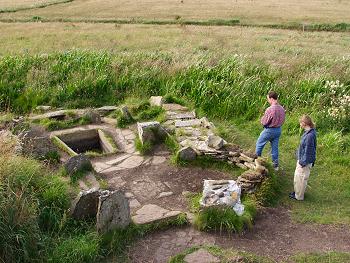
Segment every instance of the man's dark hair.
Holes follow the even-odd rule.
[[[268,93],[268,97],[271,98],[275,99],[276,101],[278,99],[278,95],[275,91],[271,91]]]

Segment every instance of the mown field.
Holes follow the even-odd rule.
[[[196,109],[214,120],[226,139],[252,150],[261,129],[259,119],[267,106],[266,93],[272,89],[280,93],[280,100],[287,110],[287,118],[281,140],[281,180],[283,184],[279,204],[291,208],[293,218],[296,222],[350,225],[350,172],[350,36],[348,32],[314,32],[256,27],[251,25],[303,23],[325,24],[350,23],[350,2],[342,0],[282,1],[182,1],[175,2],[165,1],[92,1],[75,0],[42,8],[0,13],[0,20],[11,19],[11,23],[0,23],[0,102],[1,120],[11,116],[26,115],[39,104],[70,108],[99,106],[109,104],[121,105],[128,97],[144,98],[148,96],[171,94],[184,100]],[[91,224],[78,225],[66,218],[70,187],[56,179],[61,175],[54,172],[52,182],[45,179],[45,169],[35,161],[11,156],[12,144],[1,142],[0,161],[0,204],[1,253],[16,262],[52,260],[50,262],[92,262],[122,250],[129,237],[146,233],[146,229],[132,229],[113,237],[98,237],[92,230]],[[306,112],[316,120],[318,135],[317,163],[312,172],[305,202],[291,202],[286,195],[292,190],[295,154],[301,132],[297,119]],[[139,21],[152,20],[227,20],[238,19],[251,27],[236,26],[154,25],[111,23],[116,19]],[[110,24],[72,22],[20,23],[19,20],[34,20],[39,20],[109,20]],[[6,1],[0,3],[0,10],[32,6],[34,1]],[[44,5],[50,1],[39,1]],[[264,154],[268,157],[268,147]]]
[[[99,1],[91,0],[75,0],[68,3],[55,5],[42,9],[24,11],[15,13],[1,14],[0,19],[10,18],[13,19],[20,19],[31,18],[34,16],[49,19],[100,19],[135,19],[158,20],[168,20],[183,19],[187,20],[238,19],[243,23],[256,24],[260,24],[269,23],[276,24],[293,22],[298,23],[335,23],[350,22],[350,5],[349,1],[329,0],[311,0],[307,1],[299,0],[269,0],[265,1],[251,0],[236,0],[228,1],[222,0],[210,1],[206,0],[202,1],[197,0],[191,1],[182,0],[172,1],[168,0],[136,1],[138,2],[127,0],[120,1],[106,0]]]

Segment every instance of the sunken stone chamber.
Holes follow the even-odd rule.
[[[116,152],[116,146],[111,143],[107,137],[104,131],[100,129],[88,129],[86,130],[81,130],[69,131],[58,134],[54,136],[54,140],[58,141],[62,148],[71,155],[74,155],[84,153],[90,151],[107,154]]]

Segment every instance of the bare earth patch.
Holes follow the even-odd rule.
[[[181,252],[190,247],[197,245],[215,245],[224,248],[229,248],[253,253],[262,256],[267,256],[279,262],[284,261],[296,253],[323,252],[335,251],[344,252],[350,252],[350,228],[343,226],[320,225],[310,224],[300,224],[292,222],[290,216],[290,211],[282,206],[277,208],[267,208],[259,212],[253,229],[242,234],[210,233],[200,232],[190,227],[178,228],[154,233],[135,243],[131,249],[129,255],[131,262],[166,262],[171,257]]]

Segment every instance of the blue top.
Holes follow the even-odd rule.
[[[314,163],[316,159],[316,148],[317,142],[316,135],[317,137],[316,131],[313,127],[309,130],[304,132],[304,133],[301,138],[301,140],[298,151],[298,156],[299,164],[304,167],[308,164],[314,164]]]

